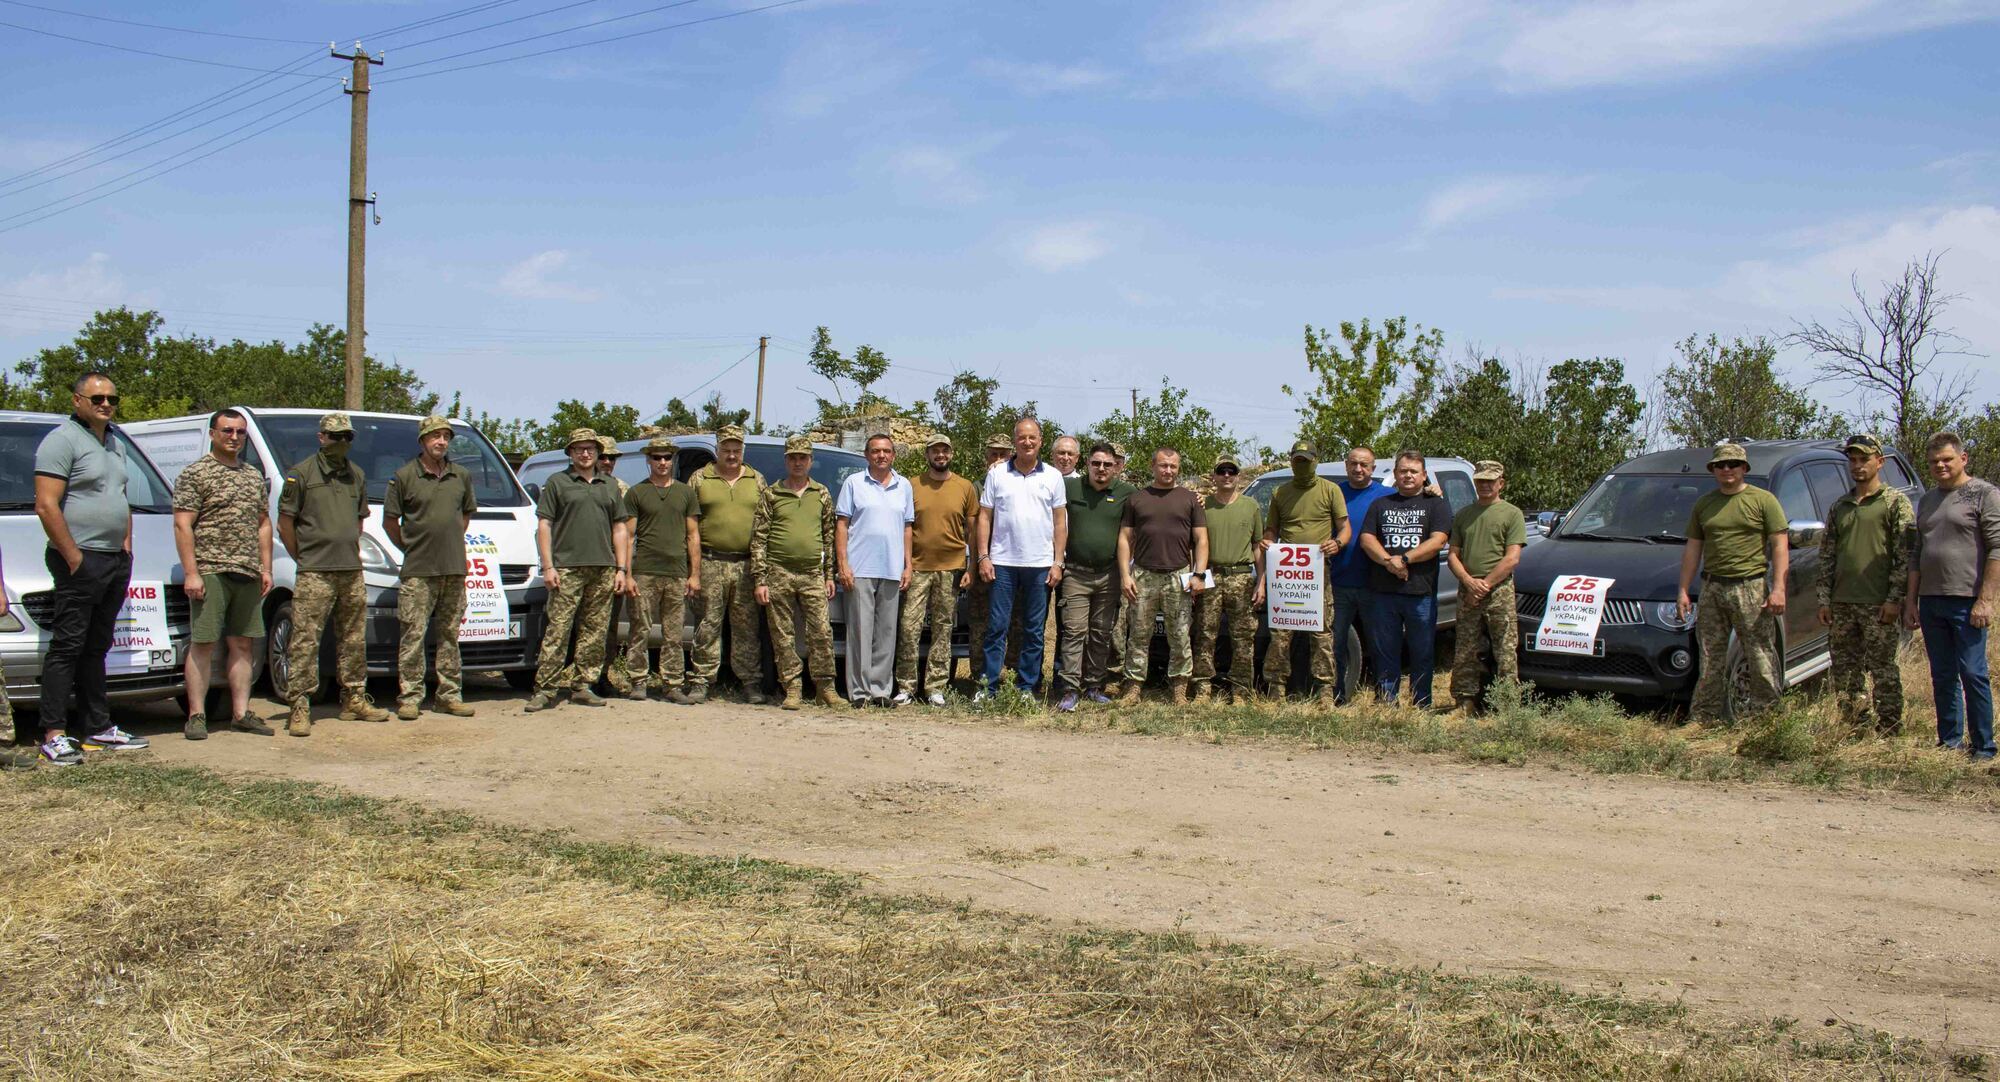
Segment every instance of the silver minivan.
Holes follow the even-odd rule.
[[[54,611],[54,580],[45,563],[46,536],[34,509],[34,460],[39,443],[55,426],[71,422],[69,416],[0,410],[0,551],[5,553],[4,575],[10,612],[0,619],[0,664],[4,664],[8,698],[17,706],[35,706],[40,700],[42,664],[51,638],[47,629]],[[142,652],[115,651],[107,661],[107,689],[110,702],[124,704],[170,698],[184,691],[183,663],[190,633],[189,605],[180,585],[182,574],[174,544],[170,486],[122,427],[114,424],[111,438],[124,446],[128,472],[127,495],[132,511],[132,590],[142,592],[150,588],[162,592],[170,647]]]

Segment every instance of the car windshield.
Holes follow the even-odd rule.
[[[847,477],[866,470],[866,460],[862,455],[854,452],[815,447],[810,476],[836,495]],[[745,448],[745,462],[764,476],[768,483],[775,483],[787,476],[782,444],[751,444]]]
[[[0,423],[0,511],[16,513],[34,508],[34,459],[40,443],[58,422],[17,420]],[[166,514],[171,512],[171,490],[145,456],[122,431],[114,431],[113,439],[123,449],[127,464],[127,500],[134,512]]]
[[[1564,520],[1556,535],[1562,538],[1669,542],[1682,540],[1695,500],[1716,487],[1712,478],[1705,474],[1648,475],[1612,474],[1600,481]],[[1748,483],[1765,486],[1766,478],[1751,477]]]
[[[382,502],[390,476],[418,454],[418,418],[373,416],[354,416],[355,439],[349,459],[362,469],[367,479],[368,499]],[[526,502],[508,466],[486,440],[464,422],[453,421],[454,437],[447,452],[450,459],[470,472],[476,499],[481,507],[516,507]],[[281,471],[318,452],[318,415],[259,416],[258,423]]]

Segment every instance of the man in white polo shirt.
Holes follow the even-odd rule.
[[[847,596],[846,632],[848,695],[855,706],[889,704],[893,693],[900,593],[909,585],[915,514],[912,485],[893,471],[895,440],[885,432],[868,436],[864,452],[869,468],[846,479],[836,501],[835,555],[838,579]],[[907,703],[908,695],[899,695],[894,705]]]
[[[1065,483],[1058,469],[1040,460],[1042,428],[1033,417],[1022,417],[1013,428],[1014,457],[991,467],[981,494],[976,548],[981,579],[992,585],[985,639],[981,698],[998,690],[1009,625],[1018,605],[1023,639],[1016,670],[1018,687],[1032,695],[1039,689],[1049,592],[1060,582],[1067,532]]]

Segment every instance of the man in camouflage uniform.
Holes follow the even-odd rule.
[[[1478,501],[1456,512],[1449,537],[1448,566],[1460,584],[1451,690],[1460,710],[1471,711],[1479,706],[1485,673],[1479,654],[1489,647],[1495,658],[1494,681],[1518,682],[1518,628],[1513,574],[1526,540],[1525,519],[1519,508],[1501,497],[1505,483],[1503,463],[1485,459],[1475,463],[1473,478]]]
[[[1309,440],[1296,440],[1290,451],[1291,481],[1274,487],[1259,552],[1275,543],[1316,544],[1322,552],[1322,567],[1327,567],[1356,537],[1342,487],[1318,474],[1318,450]],[[1324,687],[1335,683],[1337,674],[1331,630],[1299,632],[1272,628],[1264,661],[1265,693],[1281,701],[1287,696],[1292,664],[1292,641],[1295,634],[1307,636],[1311,677]],[[1329,580],[1323,588],[1323,628],[1333,628],[1336,596]]]
[[[1168,647],[1168,683],[1171,703],[1185,706],[1192,669],[1190,630],[1193,600],[1204,592],[1209,557],[1206,515],[1200,496],[1178,484],[1181,455],[1176,448],[1160,447],[1152,454],[1152,483],[1127,497],[1121,523],[1116,557],[1127,607],[1134,612],[1130,624],[1135,628],[1152,628],[1156,612],[1161,619]],[[1128,643],[1127,684],[1119,702],[1128,705],[1139,703],[1150,653]]]
[[[701,573],[699,503],[690,487],[673,478],[678,448],[670,438],[656,436],[644,447],[650,476],[625,492],[625,507],[632,516],[631,579],[627,649],[621,661],[630,678],[629,699],[646,700],[650,684],[657,681],[669,701],[683,706],[692,703],[685,690],[684,607],[689,599],[699,595]],[[657,672],[650,671],[648,653],[651,628],[658,623],[662,636]]]
[[[716,432],[716,460],[703,467],[689,481],[700,505],[702,541],[701,613],[694,645],[688,697],[692,703],[704,701],[720,670],[724,620],[728,622],[731,646],[730,667],[743,689],[746,703],[764,703],[760,611],[753,596],[756,584],[749,573],[751,527],[765,479],[743,460],[745,432],[739,425],[724,425]]]
[[[1127,602],[1121,585],[1114,595],[1118,611],[1111,638],[1108,662],[1108,675],[1103,691],[1108,696],[1119,696],[1132,632],[1132,608]],[[1128,474],[1128,453],[1122,444],[1111,443],[1114,461],[1113,480],[1131,484]],[[1144,646],[1150,654],[1150,632]]]
[[[471,717],[476,711],[463,703],[459,630],[466,604],[467,558],[465,536],[477,504],[470,471],[446,457],[454,433],[450,420],[433,414],[419,423],[419,454],[393,474],[386,488],[383,513],[384,533],[403,551],[398,590],[399,649],[398,664],[400,687],[397,715],[401,720],[417,720],[425,688],[427,634],[434,650],[437,685],[434,710],[451,716]],[[498,567],[486,569],[497,578]]]
[[[612,597],[627,588],[626,572],[629,565],[630,516],[612,481],[595,469],[600,446],[596,433],[581,427],[571,432],[567,446],[572,468],[551,476],[542,489],[537,509],[539,554],[549,595],[546,626],[534,692],[524,709],[531,712],[552,708],[563,683],[571,687],[570,702],[595,708],[606,704],[589,687],[603,667]],[[573,660],[567,656],[572,629],[576,638]]]
[[[967,556],[977,517],[978,492],[971,482],[950,470],[954,452],[949,436],[932,435],[925,449],[929,470],[912,480],[915,510],[914,567],[903,601],[895,671],[898,701],[909,701],[917,697],[919,649],[925,630],[932,636],[924,680],[925,699],[933,706],[943,706],[953,663],[951,639],[956,613],[957,591],[977,577],[970,572]]]
[[[319,684],[320,637],[330,617],[334,622],[344,719],[383,722],[390,716],[373,705],[366,693],[365,624],[366,595],[360,558],[361,523],[367,515],[366,480],[362,470],[347,460],[355,433],[349,416],[343,412],[325,414],[319,426],[320,453],[294,464],[286,474],[279,501],[279,534],[298,566],[292,605],[292,633],[287,661],[288,732],[297,738],[311,735],[310,699]]]
[[[1853,487],[1833,504],[1820,544],[1817,592],[1819,622],[1829,628],[1833,678],[1842,723],[1858,728],[1868,712],[1867,679],[1872,676],[1875,731],[1888,736],[1900,732],[1903,702],[1898,659],[1902,594],[1908,575],[1909,537],[1915,527],[1915,511],[1906,494],[1881,482],[1882,444],[1874,435],[1853,435],[1844,443]]]
[[[1246,498],[1238,485],[1241,465],[1233,454],[1223,453],[1214,461],[1211,495],[1204,501],[1209,547],[1209,567],[1215,577],[1214,586],[1195,597],[1192,621],[1193,695],[1200,701],[1210,700],[1215,692],[1215,653],[1221,629],[1226,625],[1232,650],[1228,681],[1232,702],[1246,702],[1254,696],[1256,631],[1265,589],[1257,541],[1263,531],[1262,509],[1254,499]]]
[[[613,596],[608,623],[606,650],[607,661],[602,673],[603,682],[618,695],[629,695],[634,683],[626,662],[625,653],[616,637],[619,624],[627,615],[626,595],[620,593]],[[615,470],[622,453],[617,441],[601,434],[598,438],[599,450],[597,473],[611,481],[622,499],[629,490],[629,484],[617,476]]]
[[[831,708],[844,705],[834,686],[833,646],[827,604],[834,594],[834,498],[825,486],[811,478],[812,444],[807,436],[792,436],[786,441],[786,478],[763,489],[754,517],[750,545],[750,570],[758,603],[768,607],[768,626],[783,693],[782,707],[791,711],[801,708],[801,664],[794,633],[804,633],[818,703]]]
[[[1769,491],[1747,484],[1748,456],[1741,444],[1723,443],[1714,450],[1708,466],[1719,487],[1697,498],[1687,526],[1677,605],[1682,620],[1694,606],[1688,591],[1699,566],[1703,581],[1696,623],[1701,668],[1690,708],[1691,721],[1719,721],[1730,714],[1728,652],[1732,632],[1748,666],[1750,683],[1741,691],[1751,708],[1774,707],[1778,700],[1777,680],[1776,625],[1786,606],[1785,580],[1789,570],[1788,519],[1780,503]]]
[[[189,711],[183,734],[192,741],[208,738],[206,711],[216,642],[223,644],[233,729],[272,736],[271,728],[248,711],[254,640],[265,635],[261,604],[271,588],[273,526],[269,518],[268,489],[262,471],[240,460],[248,429],[247,418],[234,409],[213,412],[209,424],[210,452],[184,468],[175,481],[173,499],[176,548],[184,570],[184,588],[191,605],[191,636],[185,666]]]

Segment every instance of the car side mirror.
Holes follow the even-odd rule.
[[[1561,522],[1563,517],[1562,512],[1550,511],[1543,511],[1537,517],[1537,521],[1544,534],[1551,534]]]
[[[529,482],[524,485],[525,490],[531,500],[538,500],[541,489],[541,485],[537,482]]]
[[[1797,547],[1817,544],[1827,525],[1820,520],[1798,519],[1789,521],[1790,545]]]

